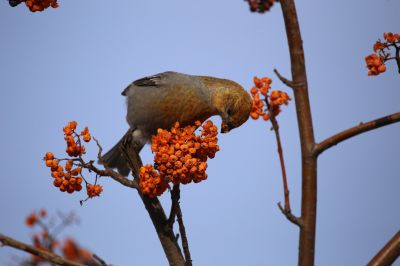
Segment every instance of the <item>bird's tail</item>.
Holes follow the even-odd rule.
[[[123,145],[124,141],[128,135],[132,133],[129,129],[126,134],[118,141],[118,143],[113,146],[107,153],[102,156],[102,161],[99,161],[100,164],[103,164],[107,167],[112,168],[116,168],[120,174],[124,176],[128,176],[130,169],[126,160],[122,152],[121,147]],[[140,151],[144,145],[140,145],[135,147],[135,148],[138,155]]]

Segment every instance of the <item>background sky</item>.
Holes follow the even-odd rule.
[[[251,89],[253,75],[273,77],[272,88],[284,90],[293,95],[273,74],[273,67],[290,78],[289,55],[280,4],[264,15],[250,13],[247,4],[242,0],[166,1],[60,1],[60,8],[32,14],[22,5],[12,9],[5,0],[0,2],[0,120],[1,124],[0,137],[0,232],[29,243],[33,232],[24,225],[24,219],[31,211],[46,208],[50,214],[74,211],[82,222],[64,231],[64,235],[71,235],[81,244],[115,265],[167,265],[166,260],[152,224],[136,192],[106,178],[100,180],[105,189],[101,196],[80,206],[78,201],[85,197],[84,193],[64,194],[52,186],[52,178],[41,159],[48,150],[63,158],[65,149],[62,128],[70,120],[77,120],[80,129],[87,125],[106,150],[112,147],[126,131],[124,98],[119,94],[129,83],[143,76],[171,70],[192,74],[209,75],[231,79]],[[182,208],[194,265],[296,265],[298,252],[298,229],[284,218],[275,204],[283,199],[281,176],[274,135],[268,122],[249,120],[246,124],[226,135],[220,135],[220,151],[209,164],[207,181],[182,187]],[[310,96],[316,140],[320,141],[333,134],[362,122],[400,111],[400,77],[393,61],[387,64],[387,72],[377,77],[368,77],[364,57],[372,52],[372,45],[385,31],[400,32],[398,20],[400,2],[396,0],[374,1],[311,1],[296,1],[304,44]],[[327,151],[320,157],[318,165],[318,210],[316,252],[316,265],[364,265],[400,227],[399,189],[400,185],[400,124],[395,124],[351,139]],[[293,211],[297,216],[300,212],[301,178],[299,139],[294,105],[292,101],[279,116]],[[23,253],[5,247],[0,249],[0,265],[13,265],[13,256],[28,256]],[[97,151],[95,144],[88,144],[86,159],[94,159]],[[152,162],[148,145],[142,153],[143,162]],[[166,192],[160,199],[168,206],[169,196]]]

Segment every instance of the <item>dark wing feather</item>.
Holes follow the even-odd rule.
[[[136,80],[129,85],[121,94],[124,96],[126,96],[126,94],[129,89],[131,85],[147,87],[158,86],[160,85],[161,80],[166,73],[169,73],[167,72],[158,74],[150,76],[149,76]]]

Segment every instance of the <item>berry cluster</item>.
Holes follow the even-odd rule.
[[[368,69],[368,76],[375,76],[386,71],[385,62],[392,60],[396,60],[398,64],[399,70],[400,72],[400,59],[398,55],[400,52],[400,34],[394,34],[390,32],[387,32],[383,34],[385,41],[378,40],[373,46],[374,54],[371,54],[365,57],[366,64]],[[392,47],[395,49],[395,56],[391,57],[389,52]]]
[[[101,196],[100,195],[103,190],[102,186],[97,184],[93,185],[94,184],[87,184],[87,194],[89,197],[90,198],[97,196]]]
[[[67,144],[67,148],[66,151],[69,156],[73,157],[77,157],[82,156],[85,152],[85,148],[80,142],[80,137],[81,135],[82,139],[86,142],[89,142],[91,140],[91,136],[87,127],[82,131],[79,136],[75,131],[77,125],[77,121],[70,121],[63,129],[65,137],[64,138]]]
[[[271,78],[266,77],[260,78],[254,77],[254,87],[250,90],[253,101],[252,111],[250,112],[250,116],[256,120],[261,116],[266,122],[270,117],[270,112],[276,117],[281,111],[280,106],[284,104],[286,106],[291,99],[286,92],[284,92],[277,90],[270,90],[270,86],[272,82]],[[264,96],[262,100],[260,94]]]
[[[384,64],[384,57],[381,56],[377,54],[369,54],[365,59],[367,66],[367,68],[369,69],[368,76],[377,75],[386,71],[386,67]]]
[[[73,193],[75,191],[80,191],[82,188],[82,177],[80,176],[81,172],[81,167],[77,167],[73,169],[73,160],[67,160],[65,166],[65,167],[59,165],[59,160],[55,159],[53,153],[49,152],[45,155],[44,159],[46,162],[46,166],[51,168],[51,175],[54,179],[53,184],[54,186],[59,188],[63,192]]]
[[[275,2],[279,2],[279,0],[244,0],[248,2],[250,9],[251,12],[265,13],[265,12],[269,11]]]
[[[57,8],[58,6],[57,0],[26,0],[25,2],[26,6],[30,9],[31,12],[42,11],[45,9],[49,8],[50,6],[53,8]]]
[[[51,168],[51,176],[54,178],[53,185],[58,188],[63,192],[74,193],[72,192],[82,190],[82,181],[85,181],[86,185],[87,194],[89,198],[99,196],[103,190],[102,186],[97,184],[93,185],[86,182],[82,176],[82,167],[86,165],[78,163],[82,161],[81,157],[85,152],[85,148],[81,143],[81,138],[88,143],[91,139],[91,135],[87,126],[80,134],[76,133],[77,122],[71,121],[63,128],[64,136],[67,146],[66,153],[72,157],[78,157],[78,159],[62,159],[66,161],[64,167],[60,165],[60,160],[54,157],[54,154],[50,152],[46,152],[44,159],[47,167]],[[76,160],[78,164],[75,164]]]
[[[154,167],[148,164],[140,169],[140,177],[139,184],[142,192],[150,197],[160,196],[169,186],[169,182],[176,184],[187,184],[193,181],[197,183],[208,178],[206,172],[208,158],[214,158],[216,153],[219,149],[217,136],[218,132],[217,127],[210,121],[205,122],[202,127],[201,135],[195,135],[196,128],[202,124],[197,120],[194,126],[188,126],[181,128],[178,122],[169,130],[158,129],[157,135],[153,136],[151,148],[154,154]]]
[[[94,259],[92,253],[88,250],[83,248],[74,240],[70,238],[67,238],[60,242],[56,237],[55,233],[67,226],[77,221],[75,215],[72,213],[68,215],[60,214],[57,216],[63,220],[54,226],[54,221],[52,218],[49,222],[45,220],[47,213],[45,209],[42,209],[38,212],[33,212],[27,216],[25,222],[28,227],[32,227],[36,225],[41,228],[41,232],[34,234],[32,239],[33,245],[35,248],[48,251],[57,254],[61,254],[66,259],[86,265],[101,265],[98,261]],[[43,265],[47,263],[46,261],[38,256],[33,255],[31,259],[26,265]]]

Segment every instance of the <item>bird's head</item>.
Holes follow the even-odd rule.
[[[250,112],[252,107],[252,101],[250,96],[246,90],[241,86],[235,82],[230,80],[214,78],[210,78],[208,77],[205,83],[210,89],[212,96],[211,98],[213,106],[216,108],[217,113],[221,116],[222,120],[221,129],[221,133],[226,133],[233,129],[242,125],[249,117]]]
[[[236,92],[232,91],[227,98],[223,107],[220,114],[222,119],[221,129],[221,133],[227,133],[231,130],[240,126],[245,122],[246,122],[249,117],[252,105],[251,99],[247,92],[242,88]]]

